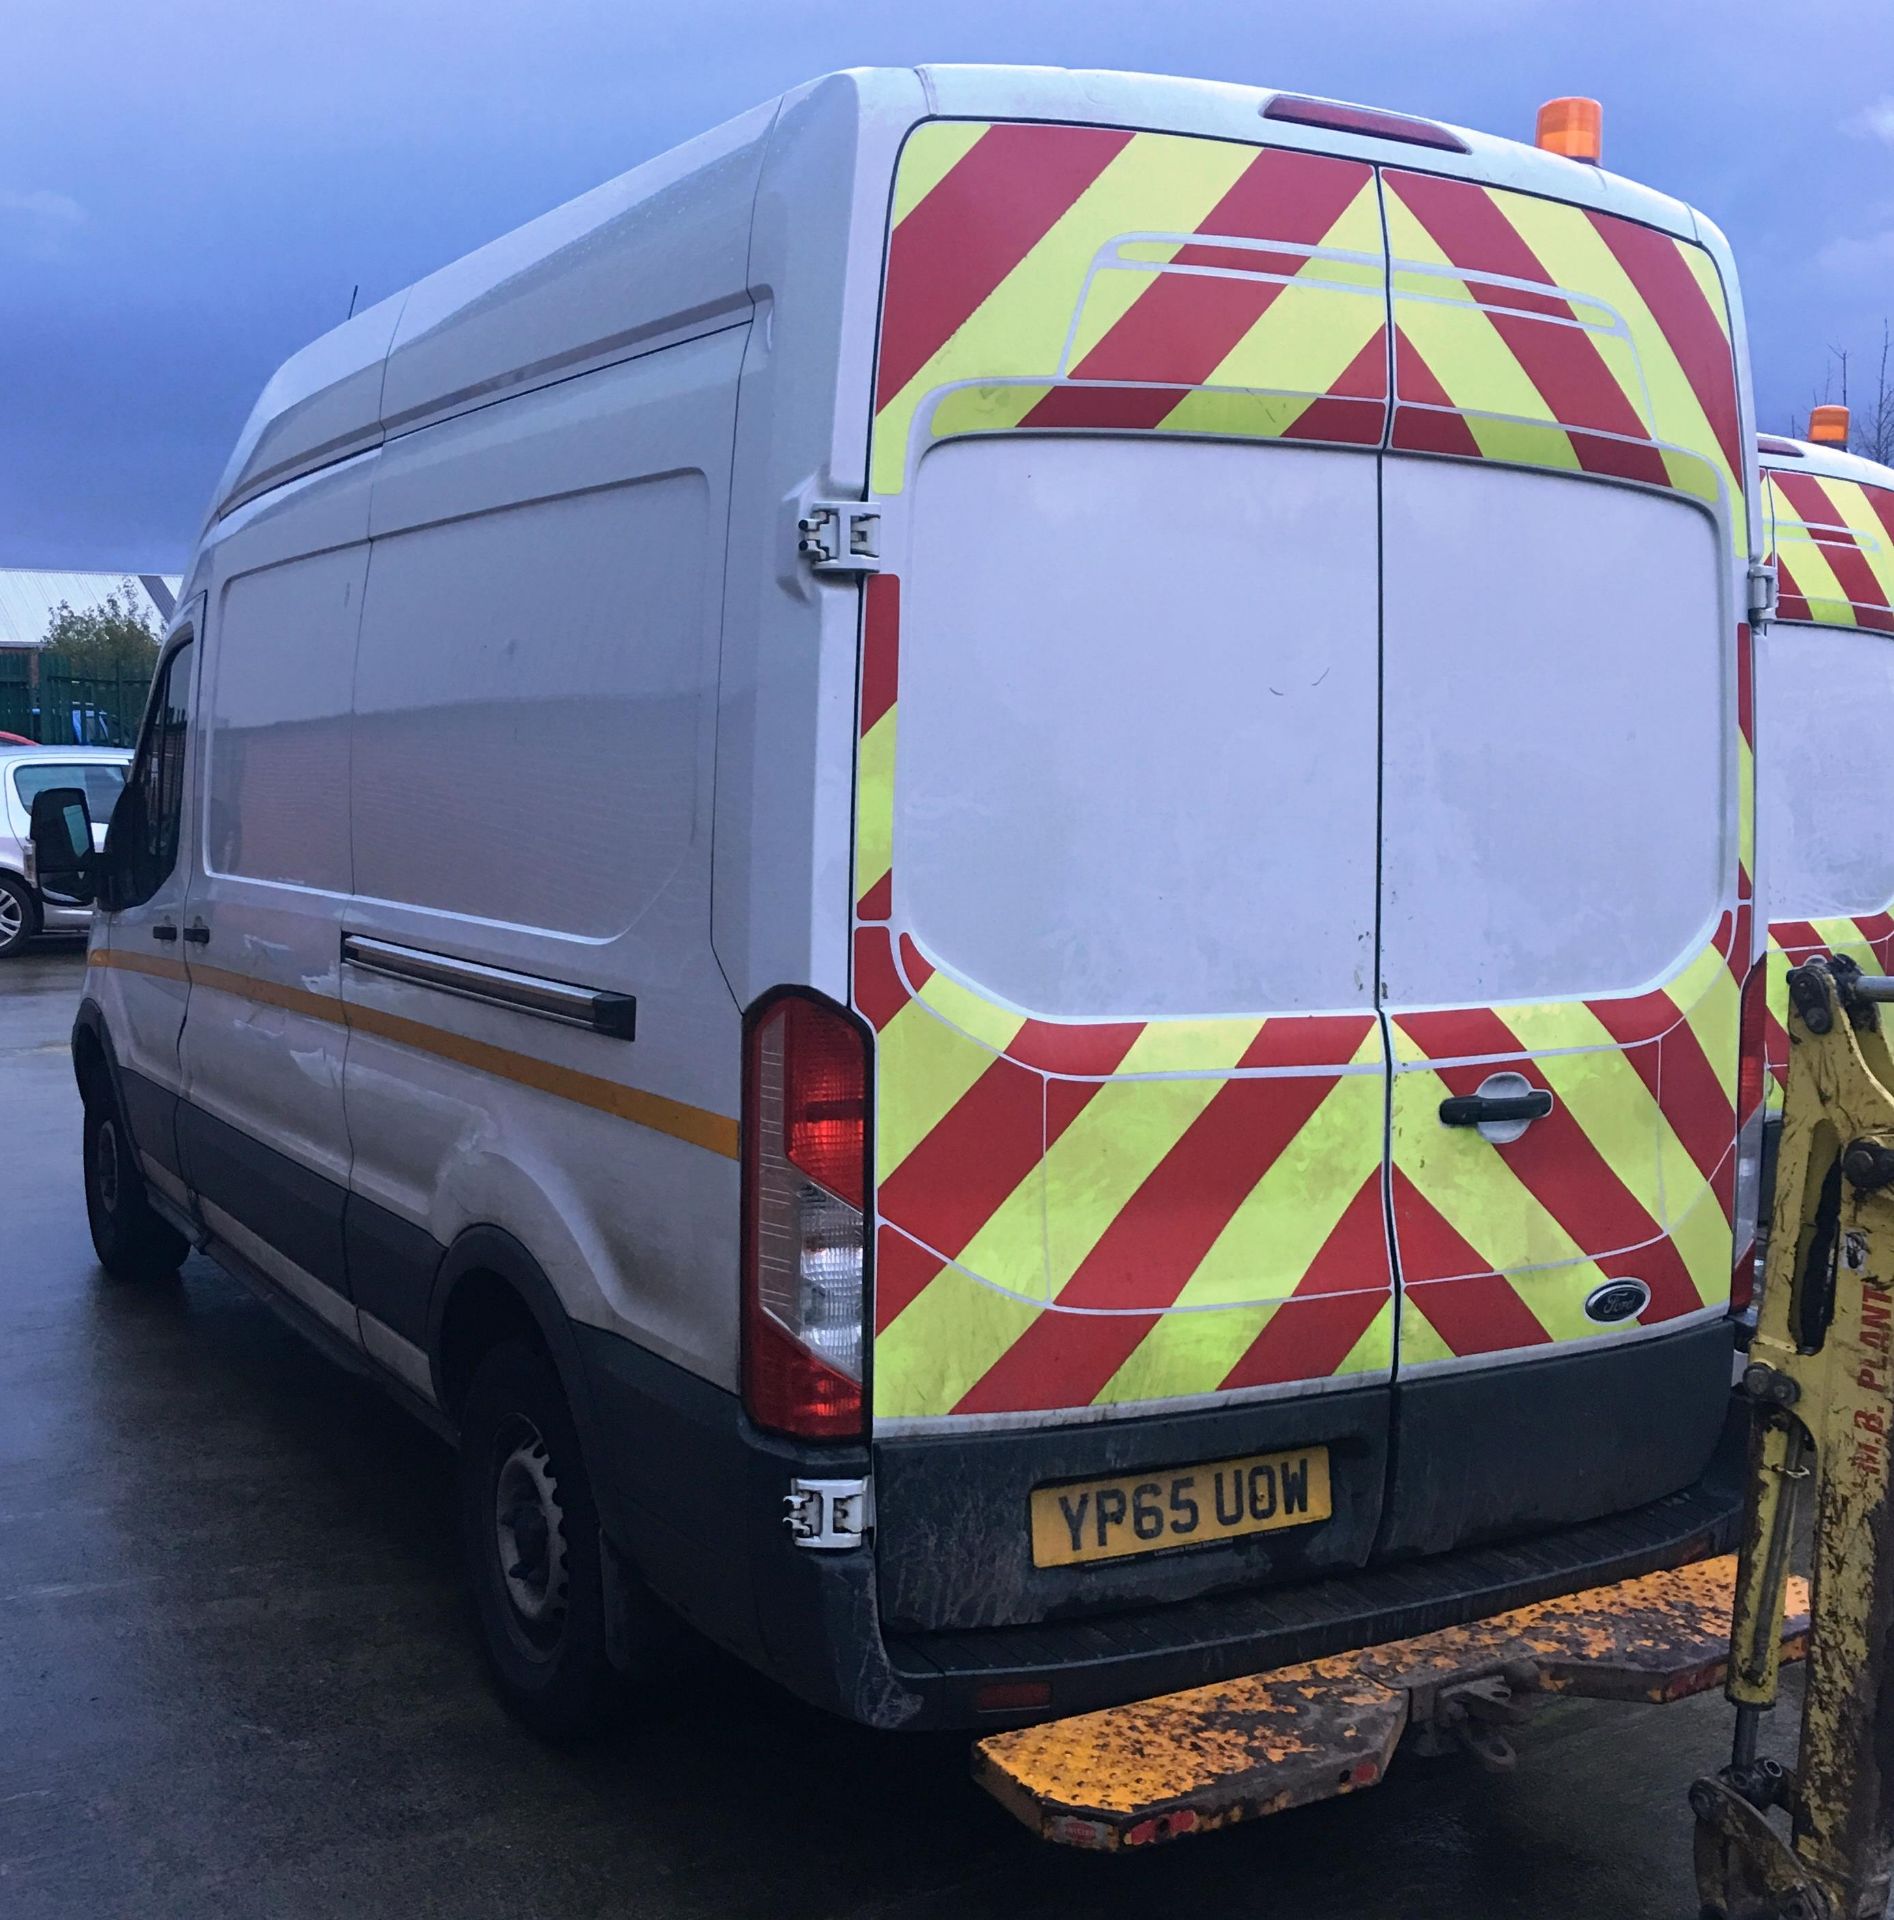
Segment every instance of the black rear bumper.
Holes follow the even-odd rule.
[[[1687,1483],[1602,1518],[1561,1525],[1556,1507],[1541,1512],[1530,1534],[1429,1553],[1424,1542],[1388,1540],[1365,1569],[1325,1573],[1279,1569],[1276,1583],[1208,1593],[1185,1586],[1167,1598],[1121,1596],[1108,1610],[1016,1623],[925,1629],[888,1620],[876,1547],[831,1554],[795,1548],[782,1525],[783,1499],[792,1476],[847,1477],[869,1470],[868,1449],[804,1448],[750,1428],[732,1396],[612,1336],[579,1329],[588,1375],[598,1491],[607,1530],[659,1594],[708,1635],[812,1703],[864,1724],[888,1728],[994,1727],[1101,1707],[1478,1619],[1507,1608],[1727,1551],[1734,1539],[1745,1435],[1740,1408],[1728,1391],[1729,1333],[1719,1328],[1702,1345],[1721,1343],[1722,1384],[1708,1401],[1709,1360],[1696,1364]],[[1030,1685],[1050,1690],[1049,1706],[991,1711],[982,1702]],[[1187,1580],[1200,1582],[1203,1555],[1163,1556]],[[1456,1444],[1435,1465],[1452,1478],[1467,1457]],[[1627,1457],[1648,1457],[1653,1434],[1627,1437]],[[1662,1427],[1675,1411],[1646,1403],[1644,1417]],[[1595,1444],[1596,1433],[1572,1431],[1567,1446]],[[1221,1442],[1175,1457],[1216,1458]]]

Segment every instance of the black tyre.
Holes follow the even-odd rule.
[[[188,1241],[152,1210],[131,1144],[115,1102],[105,1093],[87,1100],[84,1110],[83,1158],[86,1207],[92,1240],[99,1263],[113,1277],[124,1280],[149,1280],[174,1274],[188,1253]]]
[[[508,1709],[542,1736],[557,1741],[577,1740],[606,1726],[622,1707],[622,1685],[608,1657],[598,1515],[577,1432],[557,1372],[541,1350],[508,1341],[488,1352],[473,1377],[461,1415],[460,1496],[463,1552],[488,1664]]]
[[[39,929],[40,919],[38,904],[28,887],[9,874],[0,871],[0,959],[19,953]]]

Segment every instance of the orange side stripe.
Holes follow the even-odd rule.
[[[194,965],[188,975],[180,962],[107,950],[91,954],[92,964],[182,981],[359,1031],[645,1127],[731,1159],[740,1157],[737,1119],[403,1017],[215,967]]]

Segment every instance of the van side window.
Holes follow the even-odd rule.
[[[187,640],[170,654],[154,692],[123,804],[114,815],[115,849],[121,854],[124,884],[116,905],[136,906],[151,898],[175,867],[178,851],[186,769],[193,642]]]

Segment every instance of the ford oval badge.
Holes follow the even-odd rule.
[[[1647,1284],[1638,1279],[1618,1279],[1593,1290],[1584,1303],[1586,1315],[1596,1323],[1616,1324],[1633,1318],[1642,1312],[1651,1300],[1651,1290]]]

